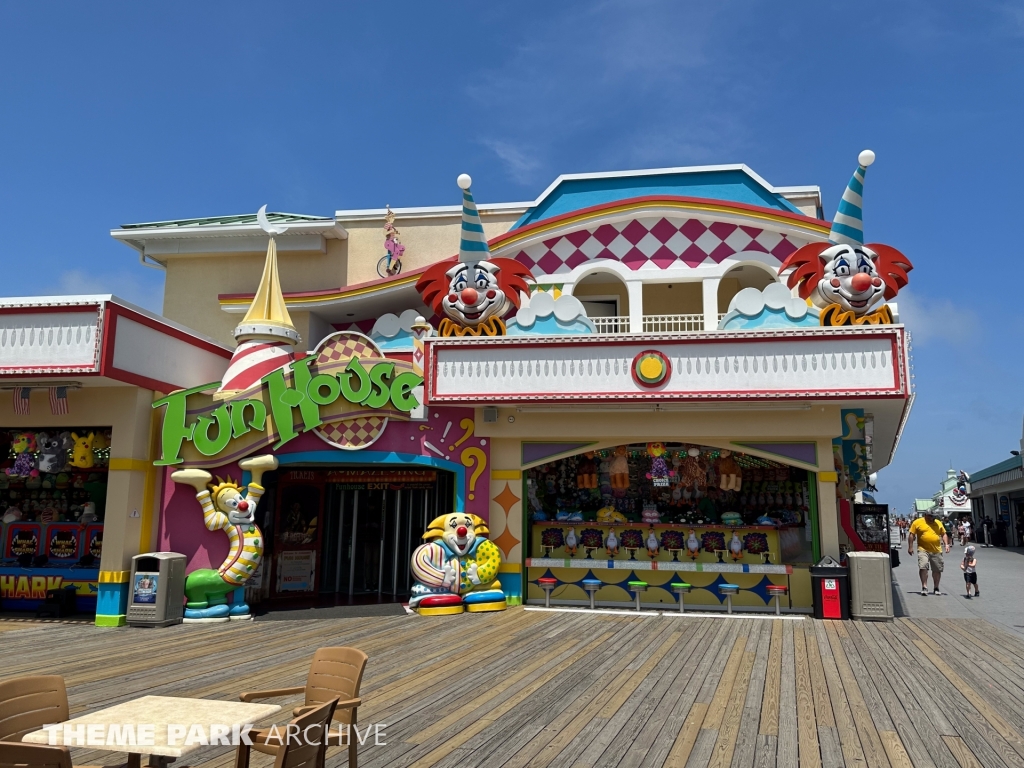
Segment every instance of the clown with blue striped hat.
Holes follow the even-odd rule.
[[[866,169],[875,161],[875,152],[865,149],[858,157],[858,166],[844,191],[830,230],[828,242],[809,243],[795,251],[781,265],[779,273],[792,269],[786,285],[797,290],[799,296],[821,308],[820,321],[822,325],[856,325],[893,323],[893,314],[885,302],[894,297],[908,282],[908,273],[914,268],[908,258],[893,247],[881,244],[865,244],[863,233],[863,194]]]
[[[468,174],[458,176],[457,182],[463,193],[461,236],[457,261],[447,260],[434,265],[425,271],[416,286],[425,304],[441,317],[438,327],[439,336],[498,336],[507,333],[503,318],[513,307],[518,308],[521,302],[521,294],[529,292],[527,281],[533,278],[528,268],[513,259],[491,257],[483,226],[470,188],[472,180]]]

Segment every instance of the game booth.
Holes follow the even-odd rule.
[[[536,207],[506,234],[487,240],[465,175],[459,254],[398,277],[391,273],[361,289],[357,298],[329,299],[345,309],[374,297],[374,313],[360,323],[336,324],[312,344],[301,339],[288,308],[309,299],[281,291],[276,240],[286,228],[258,217],[269,240],[262,278],[233,334],[238,345],[220,379],[171,393],[152,404],[161,423],[157,466],[162,473],[157,548],[187,556],[186,622],[249,619],[255,602],[269,609],[360,602],[400,601],[424,615],[501,610],[517,603],[598,607],[808,612],[811,606],[810,565],[851,545],[850,532],[873,522],[845,523],[839,514],[895,452],[911,403],[909,340],[890,301],[906,283],[911,262],[890,245],[864,244],[859,219],[860,190],[873,154],[864,152],[833,225],[799,212],[744,203],[644,196],[574,208],[571,199]],[[720,261],[736,260],[757,272],[759,283],[736,288],[722,312],[707,311],[700,330],[629,315],[609,322],[593,293],[576,297],[587,269],[631,270],[660,287],[668,267],[703,291],[698,258],[670,252],[633,263],[624,252],[580,250],[625,239],[698,237],[698,226],[718,239]],[[418,301],[397,290],[414,280]]]

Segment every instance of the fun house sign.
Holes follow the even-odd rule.
[[[413,391],[423,383],[423,377],[412,370],[412,363],[380,357],[369,357],[329,360],[310,356],[290,363],[266,375],[254,386],[226,397],[207,394],[218,387],[218,382],[176,392],[155,402],[152,407],[164,409],[161,433],[161,457],[153,463],[159,466],[186,464],[193,466],[220,465],[235,461],[269,445],[277,450],[304,432],[316,430],[322,426],[372,417],[406,420],[419,403]]]

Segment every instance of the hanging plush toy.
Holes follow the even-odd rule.
[[[611,484],[613,489],[625,489],[629,487],[629,472],[626,447],[620,445],[615,449],[613,458],[610,466]]]
[[[73,455],[69,465],[82,469],[92,468],[94,464],[93,446],[96,435],[92,432],[80,437],[72,431],[71,436],[74,441]]]
[[[652,480],[654,486],[661,487],[667,487],[670,473],[665,458],[666,450],[662,442],[648,443],[647,452],[651,459],[651,471],[647,474],[647,478]]]
[[[35,477],[39,475],[34,454],[37,449],[36,436],[33,432],[19,432],[12,436],[11,449],[16,455],[13,466],[5,470],[8,476],[25,478],[30,477]]]
[[[717,468],[719,475],[721,479],[719,487],[723,490],[732,490],[736,491],[740,490],[742,483],[742,476],[740,468],[730,450],[722,450],[720,456]]]
[[[582,489],[592,489],[597,488],[598,481],[597,470],[597,464],[595,460],[595,453],[591,451],[583,453],[583,459],[577,463],[577,488]]]

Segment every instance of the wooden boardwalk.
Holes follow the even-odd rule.
[[[102,630],[82,625],[27,625],[0,633],[0,677],[59,672],[67,679],[73,715],[151,693],[232,700],[241,690],[302,684],[312,651],[320,645],[355,645],[370,654],[359,721],[385,724],[382,746],[362,746],[360,764],[366,768],[400,766],[500,767],[665,766],[849,766],[1024,767],[1024,642],[982,621],[898,619],[894,624],[741,618],[670,617],[538,612],[518,608],[499,614],[469,614],[458,617],[386,617],[174,627],[163,630]],[[186,764],[231,767],[233,756],[221,747],[200,754]],[[117,765],[117,754],[76,751],[75,763]],[[342,751],[330,750],[328,767],[346,765]],[[254,754],[253,768],[270,765],[269,759]]]

